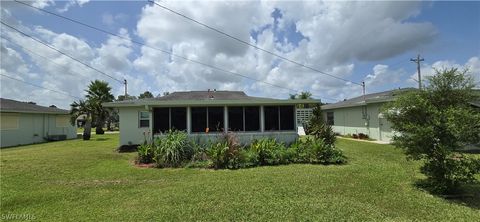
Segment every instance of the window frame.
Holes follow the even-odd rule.
[[[261,110],[260,106],[227,106],[228,119],[228,123],[227,125],[228,131],[233,132],[247,133],[250,132],[261,132]],[[230,109],[233,108],[240,108],[242,117],[241,119],[242,125],[242,129],[237,131],[229,130],[231,129],[230,124],[231,123],[230,118]],[[257,112],[258,112],[257,115],[258,120],[257,125],[257,130],[246,130],[247,126],[247,117],[246,112],[247,108],[256,108]]]
[[[151,115],[149,111],[139,111],[138,114],[138,128],[150,128],[150,117]],[[142,126],[141,122],[146,120],[148,121],[148,125],[146,126]],[[147,113],[148,115],[148,117],[142,117],[142,113]]]
[[[264,132],[295,132],[297,127],[296,124],[296,117],[295,119],[296,114],[296,110],[295,106],[283,105],[271,105],[267,106],[263,106],[263,112],[264,120],[263,118],[264,126]],[[281,121],[281,107],[292,107],[293,109],[293,129],[282,130]],[[266,107],[275,107],[277,114],[277,125],[277,129],[273,130],[271,130],[267,129],[266,125]]]
[[[336,125],[333,123],[335,122],[334,119],[335,119],[334,116],[334,112],[332,111],[327,111],[326,114],[326,124],[332,126]]]

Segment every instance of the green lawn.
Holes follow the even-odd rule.
[[[345,140],[339,140],[338,145],[349,158],[349,163],[343,166],[295,165],[264,167],[236,170],[172,169],[154,169],[138,168],[132,165],[135,153],[115,153],[114,149],[118,143],[118,134],[92,135],[92,141],[73,140],[26,146],[1,150],[1,214],[29,214],[42,221],[67,220],[107,220],[111,221],[126,220],[200,220],[204,221],[217,220],[266,221],[297,220],[391,220],[395,221],[416,220],[447,221],[480,221],[480,207],[471,201],[466,203],[449,201],[416,188],[413,184],[421,175],[418,170],[419,163],[406,161],[402,153],[391,146]],[[476,189],[477,204],[480,189]]]

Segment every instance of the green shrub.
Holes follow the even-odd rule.
[[[285,164],[290,162],[290,154],[287,149],[283,143],[277,143],[276,139],[265,138],[261,138],[263,139],[253,141],[249,148],[251,151],[251,160],[256,160],[255,163],[259,165],[272,165]]]
[[[244,153],[236,135],[232,133],[227,133],[222,136],[217,142],[211,144],[206,153],[212,162],[215,169],[227,168],[230,169],[237,169],[243,167],[245,162]]]
[[[181,131],[174,131],[170,130],[164,138],[158,138],[155,142],[154,156],[154,160],[158,167],[178,167],[182,165],[186,160],[190,160],[193,155],[193,151],[191,146],[189,146],[187,138],[187,134]]]
[[[147,163],[152,163],[153,161],[154,152],[154,148],[152,144],[149,144],[145,143],[139,146],[138,145],[137,151],[138,155],[137,162],[140,163],[146,164]]]
[[[341,150],[337,149],[334,145],[327,144],[323,139],[312,137],[308,137],[298,141],[289,148],[292,149],[293,157],[293,161],[297,163],[310,163],[333,164],[341,164],[346,162],[346,158]]]

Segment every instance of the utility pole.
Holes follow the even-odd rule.
[[[127,98],[127,94],[128,96],[127,91],[127,81],[128,80],[124,79],[124,94],[126,100]]]
[[[366,92],[365,83],[366,82],[362,81],[362,85],[363,99],[365,102],[365,96]]]
[[[420,64],[421,62],[425,60],[419,56],[421,55],[419,54],[418,53],[417,58],[413,58],[409,60],[417,64],[417,68],[418,78],[419,89],[422,89],[422,83],[421,79]]]

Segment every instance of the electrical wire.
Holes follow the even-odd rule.
[[[333,75],[312,67],[290,59],[278,54],[265,49],[259,47],[248,42],[238,38],[223,31],[196,20],[181,13],[173,10],[165,6],[161,5],[156,2],[152,0],[148,0],[148,2],[150,2],[165,10],[182,17],[195,23],[211,30],[232,39],[237,41],[241,43],[254,48],[261,51],[274,56],[281,59],[310,70],[321,74],[329,76],[336,79],[351,83],[362,86],[362,85],[363,84],[352,81]]]
[[[12,77],[4,74],[0,73],[0,75],[10,79],[18,81],[32,86],[40,88],[54,92],[71,97],[77,99],[81,99],[80,97],[74,96],[65,92],[51,89],[40,86],[29,82],[27,82],[23,80]]]
[[[42,41],[26,33],[19,30],[14,27],[9,25],[2,21],[0,21],[0,23],[9,28],[25,36],[30,38],[35,41],[51,49],[56,51],[61,54],[85,66],[95,71],[112,79],[122,84],[124,84],[124,81],[118,79],[98,69],[91,66],[86,63],[67,54],[54,47],[49,44]]]
[[[165,50],[145,44],[141,42],[134,40],[94,26],[81,22],[71,18],[54,13],[44,9],[39,8],[21,1],[14,0],[19,3],[45,13],[61,18],[80,25],[84,26],[109,35],[117,37],[121,39],[126,40],[132,43],[165,53],[174,57],[182,59],[186,61],[194,63],[211,68],[212,69],[216,70],[233,75],[239,76],[253,81],[258,82],[275,87],[291,91],[296,93],[300,93],[302,91],[294,89],[278,85],[271,83],[245,75],[235,72],[231,71],[212,65],[196,60],[190,59],[184,56],[178,55],[169,51]],[[314,95],[316,97],[323,99],[329,100],[336,101],[337,99],[320,96]],[[351,81],[346,80],[350,83]],[[358,84],[353,82],[351,83]]]

